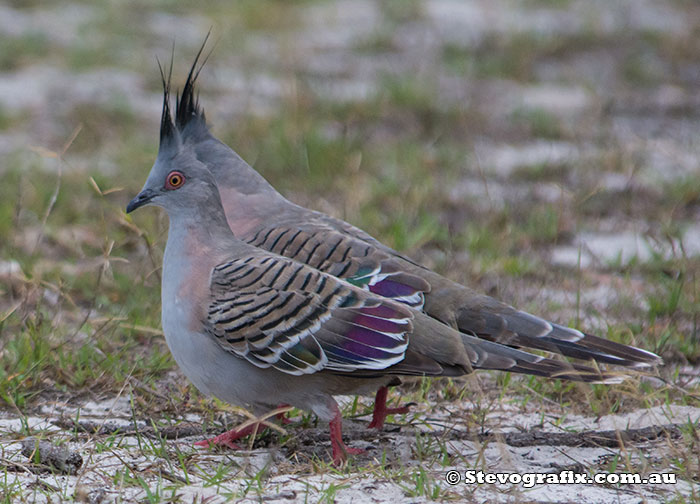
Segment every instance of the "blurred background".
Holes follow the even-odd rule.
[[[124,206],[140,189],[157,154],[162,95],[157,59],[167,67],[173,56],[173,88],[180,87],[208,31],[213,51],[199,78],[200,99],[213,131],[292,201],[350,221],[400,251],[451,278],[537,314],[662,354],[661,380],[635,379],[615,387],[585,386],[484,372],[469,381],[402,389],[402,400],[417,402],[406,432],[371,440],[386,457],[358,475],[385,503],[413,497],[464,500],[462,487],[440,487],[447,465],[536,470],[675,472],[687,483],[667,488],[664,498],[698,498],[697,420],[700,391],[700,3],[695,0],[253,0],[174,1],[0,0],[0,434],[15,463],[21,463],[18,440],[36,433],[92,451],[80,478],[98,496],[106,487],[117,499],[128,486],[133,499],[160,503],[159,488],[180,495],[190,482],[210,489],[262,496],[296,484],[299,497],[332,502],[338,489],[357,485],[325,477],[336,472],[322,465],[328,446],[324,428],[294,429],[295,435],[263,438],[252,473],[239,457],[193,450],[190,438],[179,443],[80,433],[50,424],[56,417],[84,418],[89,405],[100,426],[119,420],[155,429],[192,421],[195,435],[241,422],[225,405],[202,400],[175,368],[160,331],[160,268],[168,217],[153,207],[127,217]],[[675,422],[674,436],[621,449],[519,448],[482,444],[450,437],[453,425],[467,434],[547,428],[551,431],[640,427]],[[76,480],[54,478],[45,486],[3,464],[6,486],[0,496],[14,502],[38,493],[80,500]],[[537,494],[539,499],[600,502],[653,502],[660,489],[610,487],[595,495],[576,487]],[[369,415],[371,401],[343,402],[345,416]],[[419,429],[448,433],[449,447],[439,437],[412,439]],[[269,464],[281,474],[301,475],[304,479],[266,480]],[[286,456],[273,464],[268,446],[281,446]],[[605,415],[622,415],[613,423],[597,423]]]
[[[21,408],[46,395],[103,394],[122,388],[126,376],[148,383],[173,367],[159,332],[159,270],[168,219],[154,208],[129,217],[122,210],[143,184],[157,151],[162,92],[156,58],[166,65],[174,54],[173,87],[181,87],[195,55],[209,29],[214,49],[199,79],[202,103],[214,133],[235,149],[290,200],[345,219],[428,266],[519,307],[662,353],[671,373],[697,382],[700,242],[700,4],[690,0],[350,0],[264,1],[146,2],[7,0],[0,2],[0,340],[0,398]]]

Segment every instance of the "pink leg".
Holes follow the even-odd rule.
[[[197,446],[209,447],[211,445],[223,445],[232,449],[240,449],[240,447],[233,442],[241,438],[252,434],[256,434],[264,428],[259,421],[241,429],[233,429],[217,436],[206,440],[195,442],[194,445]],[[285,417],[283,412],[274,416],[284,425],[295,423]],[[284,407],[289,406],[288,404],[282,404],[278,407]]]
[[[387,416],[393,414],[405,414],[409,412],[409,407],[405,406],[396,408],[387,408],[386,405],[388,391],[388,387],[384,386],[378,390],[375,398],[375,402],[372,421],[369,423],[368,428],[382,429]]]
[[[340,467],[347,459],[347,454],[354,455],[365,452],[361,449],[347,447],[342,440],[342,417],[337,405],[334,405],[334,415],[329,424],[330,432],[330,437],[332,448],[333,464]]]
[[[283,425],[287,425],[295,423],[289,419],[285,416],[285,413],[279,413],[274,417]],[[288,404],[281,404],[277,407],[286,407],[291,406]]]
[[[242,429],[233,429],[217,436],[206,440],[200,441],[194,443],[195,446],[209,447],[211,445],[217,446],[222,445],[232,449],[240,449],[240,447],[233,442],[241,438],[257,432],[260,430],[260,423],[256,422]]]

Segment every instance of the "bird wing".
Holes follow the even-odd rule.
[[[288,224],[282,223],[260,228],[242,238],[252,245],[293,259],[334,276],[380,296],[390,298],[418,309],[422,308],[426,295],[430,290],[430,285],[423,278],[403,270],[396,260],[373,244],[353,235],[344,230],[338,230],[319,222],[311,222],[306,224],[292,223]]]
[[[382,244],[363,231],[343,221],[307,209],[303,214],[262,227],[243,238],[252,245],[292,258],[333,275],[380,296],[391,298],[423,311],[429,315],[463,332],[506,345],[537,349],[574,358],[631,367],[642,367],[661,363],[660,358],[651,352],[614,342],[554,323],[515,308],[456,283],[415,263]]]
[[[399,303],[373,295],[331,276],[289,259],[270,255],[251,255],[228,261],[215,267],[212,272],[210,285],[212,297],[205,320],[206,329],[225,350],[241,357],[261,368],[272,367],[289,374],[298,375],[327,370],[346,373],[361,370],[383,370],[403,360],[408,344],[408,334],[413,330],[411,310]]]

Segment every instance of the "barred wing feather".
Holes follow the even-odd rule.
[[[333,229],[316,223],[313,230],[306,230],[298,226],[282,224],[260,229],[243,238],[250,244],[268,251],[291,258],[342,279],[380,296],[390,298],[418,309],[422,308],[424,301],[424,295],[430,291],[430,285],[422,278],[402,270],[389,256],[372,245]]]
[[[214,268],[211,280],[212,296],[205,322],[208,331],[224,349],[241,357],[261,368],[272,367],[289,374],[298,375],[326,370],[348,372],[359,370],[382,370],[403,360],[408,343],[408,335],[412,330],[412,314],[409,309],[353,287],[323,273],[285,258],[269,256],[253,257],[230,260]]]

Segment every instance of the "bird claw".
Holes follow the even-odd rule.
[[[332,463],[336,467],[342,467],[347,461],[348,455],[358,455],[362,454],[366,452],[366,450],[359,448],[353,448],[346,445],[342,441],[338,444],[335,442],[332,443],[333,453],[332,455],[333,459]]]
[[[231,449],[240,450],[242,447],[232,442],[251,434],[255,435],[262,430],[263,426],[261,422],[255,422],[243,428],[236,428],[221,434],[213,438],[195,442],[194,445],[200,447],[225,446]],[[284,411],[275,415],[276,419],[283,425],[296,423],[286,417]],[[283,404],[279,407],[286,407],[289,405]]]
[[[296,423],[296,422],[291,420],[285,416],[285,413],[280,413],[276,415],[276,419],[283,425],[288,425]]]
[[[409,403],[401,407],[389,408],[386,407],[387,394],[388,390],[386,387],[382,387],[378,391],[376,395],[372,419],[367,428],[374,428],[380,430],[383,428],[387,415],[400,414],[406,414],[410,412],[410,407],[416,404],[414,403]]]
[[[380,430],[384,427],[384,424],[387,416],[397,414],[406,414],[410,412],[410,406],[406,404],[406,406],[394,408],[387,408],[380,412],[375,411],[373,415],[372,421],[368,424],[367,428],[369,429],[374,428]]]
[[[347,447],[342,439],[342,417],[336,403],[334,406],[334,415],[329,424],[330,432],[330,441],[331,439],[333,465],[337,467],[341,467],[346,463],[348,455],[356,455],[364,453],[365,449]]]
[[[233,442],[246,436],[257,433],[260,427],[260,423],[254,423],[241,429],[233,429],[223,433],[213,438],[195,442],[194,445],[200,447],[225,446],[234,450],[239,450],[242,448]]]

